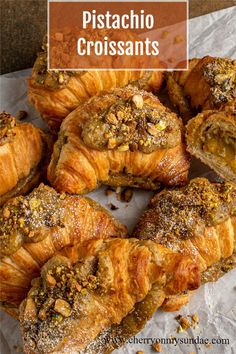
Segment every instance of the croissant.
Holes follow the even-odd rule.
[[[186,184],[189,166],[189,157],[186,152],[183,136],[183,124],[176,114],[171,112],[165,107],[160,102],[153,94],[141,91],[133,87],[126,87],[93,98],[70,114],[63,122],[52,156],[48,169],[48,179],[57,191],[65,191],[71,193],[87,193],[95,189],[101,184],[116,186],[131,186],[149,189],[157,189],[162,184],[171,186]]]
[[[103,331],[110,328],[114,324],[119,324],[133,310],[136,303],[140,303],[149,293],[155,283],[160,289],[160,302],[168,294],[172,294],[187,289],[195,289],[199,284],[199,273],[196,265],[189,256],[184,256],[167,249],[150,241],[140,241],[133,239],[114,239],[104,241],[100,240],[92,241],[82,248],[77,249],[80,255],[78,261],[74,263],[69,258],[61,256],[54,257],[42,268],[41,277],[34,280],[33,285],[27,297],[20,306],[20,321],[25,353],[79,353],[83,350]]]
[[[169,191],[165,190],[156,195],[151,201],[149,209],[145,211],[138,223],[134,232],[134,236],[140,239],[150,239],[171,249],[171,250],[192,256],[198,264],[202,274],[202,278],[208,281],[214,281],[226,271],[230,269],[229,265],[231,262],[231,267],[236,266],[234,259],[236,252],[236,186],[230,183],[216,184],[210,182],[204,178],[197,178],[192,180],[188,185],[180,189]],[[163,304],[163,308],[168,311],[176,311],[184,304],[188,302],[189,295],[185,293],[180,296],[175,296],[165,300]],[[226,260],[228,263],[228,267],[224,267]]]
[[[59,130],[62,121],[69,113],[91,97],[105,90],[110,90],[117,87],[123,87],[131,83],[136,85],[142,88],[154,91],[158,91],[162,85],[163,75],[160,71],[146,71],[142,70],[138,71],[126,70],[117,71],[113,70],[73,71],[47,71],[47,54],[45,50],[39,54],[33,68],[32,75],[28,81],[28,94],[29,100],[36,108],[40,113],[42,117],[47,123],[50,129],[55,131]]]
[[[186,129],[187,133],[186,137],[187,141],[187,148],[190,153],[215,170],[223,178],[236,184],[236,112],[229,109],[225,110],[219,111],[205,111],[189,121]]]
[[[30,286],[31,280],[39,274],[41,266],[57,252],[64,247],[83,242],[90,239],[105,238],[114,236],[119,237],[124,237],[127,233],[126,228],[112,217],[109,213],[98,204],[89,198],[82,198],[76,195],[70,196],[56,193],[52,188],[42,184],[27,196],[14,198],[4,205],[0,211],[0,240],[1,248],[0,255],[1,259],[0,264],[0,299],[2,308],[12,315],[17,316],[17,309],[19,304],[25,297]]]
[[[49,138],[39,129],[28,123],[18,124],[13,116],[5,112],[0,114],[0,206],[12,197],[22,194],[26,194],[31,189],[37,185],[44,171],[44,165],[46,162],[46,157],[50,144]]]
[[[212,109],[221,109],[228,105],[236,107],[236,61],[228,58],[221,58],[206,56],[201,59],[192,59],[189,63],[189,71],[181,72],[168,73],[167,78],[167,90],[171,101],[178,109],[181,115],[186,121],[190,118],[195,115],[196,112]]]

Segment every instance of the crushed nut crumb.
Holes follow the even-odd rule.
[[[156,343],[152,345],[154,350],[159,353],[162,351],[162,348],[160,343]]]

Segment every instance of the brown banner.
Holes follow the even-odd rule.
[[[57,2],[49,2],[49,69],[72,70],[79,69],[83,70],[92,69],[157,69],[161,68],[172,69],[185,69],[187,57],[187,4],[183,2]]]

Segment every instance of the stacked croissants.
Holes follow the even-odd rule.
[[[191,292],[206,282],[214,281],[236,266],[236,60],[208,57],[190,60],[188,71],[168,73],[165,77],[161,72],[98,71],[78,73],[47,71],[45,51],[38,56],[29,82],[29,100],[38,110],[53,134],[46,133],[28,123],[21,123],[4,111],[0,116],[0,240],[1,244],[0,277],[0,299],[2,309],[20,321],[24,352],[28,354],[71,353],[108,354],[142,329],[158,307],[168,311],[175,311],[188,302]],[[132,235],[128,235],[126,227],[95,201],[82,195],[92,191],[103,184],[116,187],[132,187],[155,190],[165,187],[154,196],[135,227]],[[223,178],[225,182],[211,182],[205,178],[187,179],[192,155],[200,159]],[[156,96],[165,83],[170,100],[179,116],[161,103]]]

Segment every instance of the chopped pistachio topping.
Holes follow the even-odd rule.
[[[54,257],[42,268],[41,277],[33,280],[32,287],[24,304],[23,319],[23,325],[26,333],[29,337],[29,340],[33,340],[38,334],[39,327],[42,332],[51,333],[47,338],[53,348],[54,342],[58,341],[63,330],[67,325],[67,319],[72,318],[74,319],[80,317],[81,307],[81,303],[87,299],[94,291],[99,290],[99,281],[97,275],[97,266],[94,257],[88,257],[85,262],[79,262],[72,266],[65,257]]]
[[[15,134],[14,132],[14,128],[16,125],[16,119],[11,115],[4,111],[0,115],[0,146],[6,144],[4,143],[10,142],[13,138]]]
[[[174,147],[181,141],[181,131],[178,119],[174,113],[171,113],[161,105],[154,107],[144,100],[142,94],[137,94],[126,100],[120,100],[112,105],[105,111],[92,117],[84,123],[82,134],[82,138],[86,145],[99,150],[109,149],[110,150],[116,149],[122,152],[129,151],[135,151],[139,150],[145,153],[150,153],[160,148],[162,149]]]
[[[19,249],[24,242],[37,242],[41,240],[42,236],[40,232],[40,227],[45,227],[62,226],[61,221],[63,214],[62,200],[60,198],[60,194],[57,193],[51,188],[43,186],[36,189],[27,196],[23,197],[23,196],[18,197],[11,200],[0,209],[0,233],[1,257],[12,254],[18,249]],[[47,237],[45,232],[43,237]]]
[[[232,184],[228,183],[218,184],[214,184],[203,178],[195,178],[186,187],[176,190],[168,191],[164,191],[155,196],[151,202],[150,209],[145,212],[137,227],[137,231],[139,238],[147,239],[153,239],[170,247],[176,247],[176,252],[178,249],[178,242],[182,239],[187,239],[195,236],[201,234],[206,226],[212,226],[222,222],[231,216],[236,215],[236,187]]]
[[[225,58],[215,58],[214,60],[206,64],[203,70],[204,75],[208,83],[211,87],[211,93],[213,100],[215,104],[227,103],[236,98],[236,60],[229,59]]]

